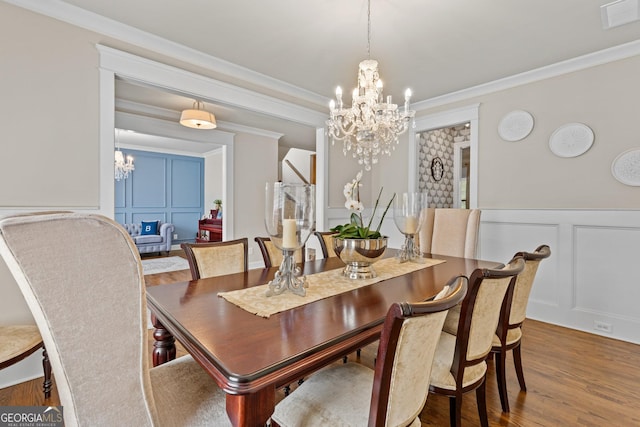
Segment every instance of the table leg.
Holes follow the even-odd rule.
[[[176,353],[175,340],[172,334],[167,330],[164,327],[153,313],[151,316],[151,320],[155,330],[153,335],[155,340],[153,354],[153,365],[154,367],[175,359]]]
[[[226,394],[226,407],[227,413],[231,421],[233,426],[254,427],[263,427],[273,413],[275,406],[275,386],[268,386],[255,393],[244,395],[236,395]]]

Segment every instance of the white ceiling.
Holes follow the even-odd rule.
[[[422,101],[640,39],[640,21],[605,30],[602,27],[600,6],[613,0],[371,0],[371,58],[379,60],[381,78],[385,84],[384,95],[393,95],[395,101],[400,103],[405,88],[410,87],[414,94],[412,101]],[[211,62],[216,67],[216,58],[235,64],[271,79],[292,85],[308,94],[301,103],[323,112],[337,85],[341,85],[347,94],[356,85],[357,64],[367,57],[367,0],[232,0],[158,0],[153,2],[140,0],[58,0],[58,9],[72,5],[214,57]],[[282,144],[303,146],[314,139],[313,131],[299,124],[288,130],[289,124],[221,106],[210,106],[221,119],[284,133]],[[178,111],[192,100],[173,94],[154,94],[150,88],[136,90],[125,83],[118,88],[118,95],[137,102],[150,102]],[[216,71],[222,80],[233,82],[238,79],[237,73],[219,67]],[[269,94],[291,100],[291,93],[277,93],[272,86]],[[29,0],[6,0],[19,5]],[[128,32],[122,30],[123,40]]]

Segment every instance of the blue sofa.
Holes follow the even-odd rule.
[[[134,224],[123,224],[123,226],[133,239],[140,253],[145,253],[160,252],[166,251],[168,254],[171,249],[173,234],[175,228],[173,224],[169,223],[159,223],[158,230],[158,234],[146,235],[141,235],[142,226],[139,222]]]

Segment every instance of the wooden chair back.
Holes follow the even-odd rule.
[[[25,325],[8,325],[0,326],[0,370],[15,364],[29,356],[39,349],[43,349],[43,365],[44,375],[43,390],[45,398],[50,397],[52,384],[51,379],[51,368],[48,356],[41,336],[37,326],[24,324]]]
[[[533,283],[541,260],[549,257],[551,253],[549,246],[541,244],[533,253],[525,252],[519,252],[514,256],[521,257],[525,260],[525,265],[523,270],[516,279],[510,304],[506,300],[502,307],[499,324],[496,331],[492,348],[492,352],[496,354],[496,363],[495,367],[501,404],[503,412],[510,412],[507,390],[506,377],[506,352],[513,349],[513,358],[517,376],[521,389],[526,392],[526,386],[524,378],[520,345],[522,336],[522,325],[526,317],[526,310]]]
[[[248,270],[248,238],[242,238],[240,239],[220,242],[200,243],[182,243],[181,246],[188,260],[193,280],[204,278],[236,273]]]
[[[427,400],[432,363],[446,314],[449,309],[462,301],[467,291],[467,278],[460,276],[450,280],[448,284],[448,294],[437,299],[418,303],[396,303],[391,306],[385,319],[377,354],[369,419],[369,426],[384,426],[409,425],[417,418]]]
[[[522,256],[525,261],[525,266],[523,272],[518,275],[514,289],[510,313],[509,317],[503,316],[509,330],[521,326],[526,317],[526,310],[529,298],[539,265],[542,260],[548,258],[551,254],[550,246],[542,245],[536,248],[534,252],[518,252],[513,256]]]
[[[461,305],[456,337],[456,344],[454,360],[451,369],[457,384],[462,385],[465,370],[474,365],[484,362],[491,350],[496,328],[498,324],[502,307],[510,308],[510,304],[517,275],[523,271],[525,263],[523,257],[514,257],[507,265],[500,269],[479,269],[473,272],[469,279],[469,289],[466,296]]]
[[[336,233],[331,231],[323,232],[315,231],[314,234],[318,239],[323,255],[324,259],[331,257],[336,257],[337,255],[335,252],[333,242],[334,238],[333,237]]]
[[[267,268],[280,266],[283,260],[282,250],[276,247],[269,237],[256,237],[255,240],[261,251],[266,269]],[[302,247],[294,252],[294,258],[296,263],[300,263],[304,261],[305,246]]]

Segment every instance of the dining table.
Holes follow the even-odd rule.
[[[157,366],[175,358],[177,340],[208,373],[226,394],[226,411],[233,426],[264,426],[274,411],[277,389],[300,379],[379,339],[385,316],[392,303],[407,301],[412,302],[423,301],[433,297],[454,277],[460,275],[469,276],[477,268],[496,268],[501,263],[438,255],[422,254],[426,260],[438,260],[438,264],[432,265],[276,313],[266,317],[254,314],[220,296],[224,292],[243,290],[267,284],[278,271],[277,267],[252,269],[241,273],[148,287],[146,295],[154,327],[153,365]],[[344,268],[344,263],[337,257],[303,262],[300,266],[303,275],[308,276]]]

